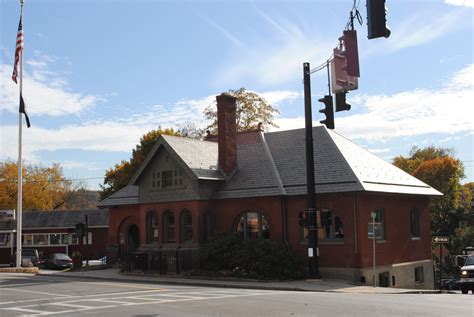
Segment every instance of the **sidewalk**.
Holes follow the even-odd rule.
[[[359,286],[344,280],[331,279],[309,280],[285,281],[281,282],[275,281],[263,282],[255,281],[249,281],[214,279],[210,279],[190,277],[163,276],[161,275],[146,275],[138,273],[121,274],[117,269],[111,268],[109,269],[82,271],[58,271],[40,270],[38,275],[53,275],[58,277],[91,279],[133,283],[134,282],[161,284],[214,287],[254,289],[271,290],[300,291],[329,292],[348,293],[383,294],[402,294],[425,293],[437,293],[437,291],[431,290],[402,289],[396,288],[378,287],[374,288],[370,286]]]

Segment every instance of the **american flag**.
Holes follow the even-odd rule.
[[[18,65],[20,60],[20,56],[22,53],[24,45],[23,29],[22,22],[22,16],[20,16],[20,18],[17,35],[16,42],[15,58],[13,72],[12,76],[12,80],[16,83],[17,83],[18,71]]]

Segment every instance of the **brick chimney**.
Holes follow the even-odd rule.
[[[219,168],[226,176],[230,176],[234,171],[237,165],[237,134],[236,111],[236,98],[224,93],[216,97],[217,103],[218,133],[218,162]]]

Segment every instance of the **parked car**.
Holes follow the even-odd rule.
[[[34,266],[39,267],[40,263],[40,258],[37,249],[22,249],[21,262],[21,266],[24,267],[32,267]],[[11,268],[16,266],[16,257],[17,253],[15,251],[15,253],[12,257],[10,264]]]
[[[105,256],[102,257],[96,260],[89,260],[88,262],[85,260],[82,261],[82,266],[102,266],[107,264],[107,257]]]
[[[469,256],[460,271],[460,287],[463,294],[467,294],[470,290],[474,293],[474,256]]]
[[[49,256],[45,261],[45,268],[53,269],[58,268],[64,269],[65,268],[72,268],[73,264],[73,262],[71,258],[66,254],[62,253],[54,253]]]

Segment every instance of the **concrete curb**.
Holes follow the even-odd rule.
[[[44,276],[68,278],[71,279],[80,279],[99,280],[121,282],[132,283],[141,282],[139,283],[154,284],[179,285],[188,286],[203,286],[210,287],[229,288],[250,289],[273,290],[294,291],[311,292],[309,291],[318,292],[324,292],[324,290],[311,290],[302,288],[294,287],[255,285],[250,284],[246,285],[239,284],[235,284],[231,282],[216,283],[216,281],[190,280],[189,281],[180,279],[181,280],[163,279],[139,279],[116,277],[103,277],[79,275],[74,275],[57,273],[53,274],[45,274],[40,272],[38,275]]]
[[[210,281],[193,279],[187,279],[157,278],[145,276],[127,275],[123,275],[115,277],[106,276],[77,275],[61,273],[45,274],[40,272],[37,274],[43,276],[58,277],[72,279],[77,279],[98,280],[119,282],[126,283],[137,283],[175,285],[226,288],[251,289],[258,290],[296,291],[303,292],[317,292],[340,293],[376,294],[382,295],[387,294],[440,294],[441,292],[437,290],[419,290],[391,291],[385,290],[382,292],[370,288],[358,290],[330,289],[321,289],[291,286],[273,285],[269,283],[261,282],[248,282],[244,281],[240,282],[233,281],[211,280]]]

